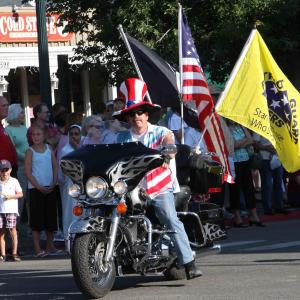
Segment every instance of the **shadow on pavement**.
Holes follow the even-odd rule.
[[[10,300],[15,299],[29,300],[30,299],[48,300],[69,299],[84,299],[84,298],[76,286],[70,271],[55,271],[33,270],[26,269],[22,270],[11,270],[12,263],[7,262],[2,264],[0,268],[0,299]],[[3,270],[4,265],[10,269]]]
[[[33,299],[46,300],[85,299],[85,298],[78,289],[73,279],[72,272],[67,270],[56,270],[52,271],[40,269],[32,269],[20,268],[22,263],[18,263],[18,269],[12,269],[14,263],[6,262],[0,265],[0,299],[11,300],[26,300]],[[162,275],[157,275],[141,276],[129,275],[131,276],[117,277],[114,286],[112,290],[118,291],[132,288],[157,287],[174,288],[183,286],[185,285],[175,281],[166,281]]]
[[[118,277],[116,279],[115,284],[113,288],[113,290],[121,290],[131,288],[141,288],[146,286],[157,287],[164,287],[168,288],[173,287],[180,287],[185,285],[177,282],[180,282],[178,281],[166,281],[163,275],[152,275],[146,276],[132,275],[134,276]]]

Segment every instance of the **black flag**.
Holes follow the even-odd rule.
[[[180,101],[178,87],[177,88],[176,71],[154,51],[129,35],[125,34],[136,60],[143,78],[147,85],[150,96],[153,103],[158,104],[163,107],[170,107],[180,114]],[[184,114],[183,118],[188,125],[195,128],[199,128],[197,112],[189,108],[184,105]]]

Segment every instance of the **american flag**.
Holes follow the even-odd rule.
[[[224,169],[224,180],[231,183],[234,181],[231,175],[230,175],[228,159],[228,152],[225,143],[224,135],[220,123],[219,116],[215,113],[213,100],[203,71],[201,66],[200,61],[191,33],[186,17],[180,5],[179,14],[179,20],[178,24],[179,28],[179,40],[180,62],[181,88],[181,93],[183,101],[195,101],[198,114],[200,128],[204,133],[204,139],[208,151],[216,154]]]

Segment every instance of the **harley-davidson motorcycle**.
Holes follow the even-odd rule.
[[[170,155],[176,153],[176,146],[168,145],[161,151],[150,149],[139,143],[114,144],[87,145],[65,156],[61,161],[62,172],[71,179],[73,184],[69,189],[69,195],[77,201],[77,205],[73,208],[73,213],[81,218],[70,225],[69,232],[72,270],[76,283],[81,291],[89,298],[102,298],[111,290],[117,275],[121,276],[125,274],[141,274],[162,272],[167,279],[172,280],[185,279],[185,269],[178,265],[172,237],[175,232],[168,230],[160,224],[151,207],[151,200],[143,189],[139,188],[138,185],[142,178],[151,170],[162,165]],[[194,253],[215,252],[220,251],[218,245],[214,245],[206,233],[198,213],[187,211],[188,203],[191,197],[190,189],[182,187],[181,192],[175,195],[175,202],[179,217],[185,226]]]

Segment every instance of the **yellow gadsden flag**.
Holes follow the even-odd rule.
[[[265,137],[273,144],[284,167],[289,172],[294,172],[300,169],[300,152],[299,133],[300,111],[300,94],[290,82],[278,66],[272,56],[261,36],[257,30],[253,30],[235,66],[216,107],[219,114],[236,122]]]

